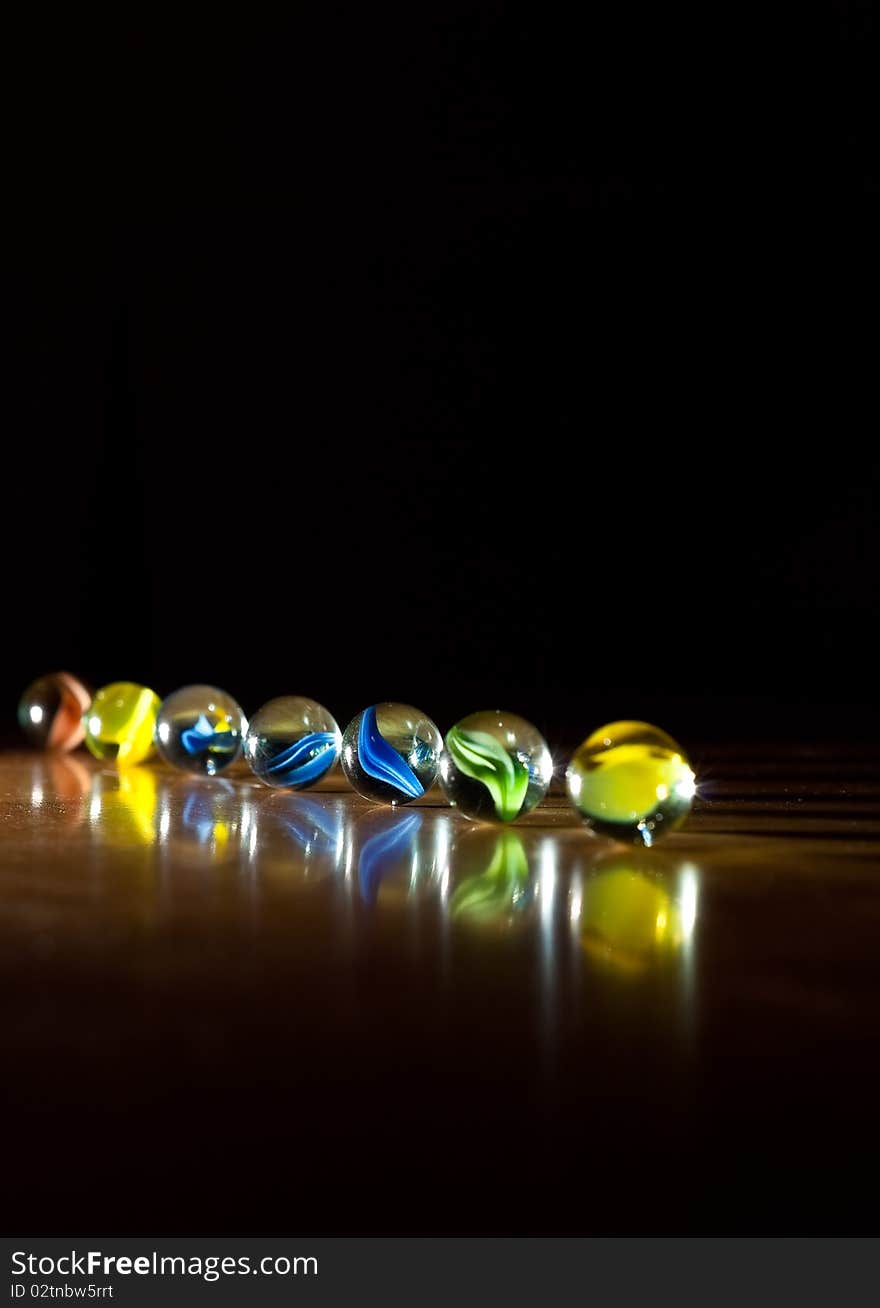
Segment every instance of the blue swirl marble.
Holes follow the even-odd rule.
[[[424,788],[415,774],[403,758],[384,738],[378,729],[375,706],[363,711],[358,732],[358,762],[365,773],[399,791],[410,798],[420,798],[424,793]]]
[[[270,760],[262,760],[261,773],[267,777],[272,777],[274,784],[292,787],[305,787],[317,780],[333,765],[337,756],[335,732],[313,732],[287,747]]]
[[[358,883],[361,896],[366,904],[375,903],[382,878],[396,853],[412,842],[422,822],[422,814],[414,812],[373,836],[365,843],[360,852],[358,862]]]
[[[180,731],[180,744],[190,756],[200,755],[206,752],[234,753],[237,746],[237,735],[231,731],[216,732],[204,714],[200,714],[194,726]]]

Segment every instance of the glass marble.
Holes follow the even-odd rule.
[[[151,689],[135,683],[116,682],[99,689],[84,715],[85,743],[95,757],[102,760],[114,760],[122,767],[146,760],[153,753],[156,722],[161,702]]]
[[[161,705],[156,730],[157,747],[163,759],[177,768],[203,775],[214,776],[229,767],[240,755],[247,724],[243,711],[232,696],[217,687],[198,684],[184,687],[171,694]]]
[[[548,790],[553,775],[553,763],[547,743],[536,727],[520,716],[501,710],[486,710],[471,714],[452,727],[447,735],[440,765],[440,782],[449,802],[471,819],[495,822],[511,822],[536,807]]]
[[[620,721],[601,727],[585,740],[573,756],[566,773],[568,795],[573,807],[593,830],[625,842],[651,846],[655,841],[681,824],[690,810],[695,790],[695,776],[681,747],[660,729],[644,722]]]
[[[92,699],[92,691],[70,673],[62,671],[45,675],[32,682],[23,693],[18,708],[18,718],[20,726],[31,743],[39,748],[64,752],[72,750],[83,742],[85,735],[83,716]]]
[[[347,726],[342,741],[341,764],[346,777],[357,793],[374,802],[404,805],[422,797],[436,780],[442,737],[434,722],[417,708],[407,704],[388,702],[364,709]]]
[[[342,736],[337,723],[327,709],[313,700],[296,696],[274,698],[261,707],[250,720],[244,743],[244,754],[251,768],[259,779],[269,786],[299,790],[312,786],[328,773],[338,759],[342,744]]]

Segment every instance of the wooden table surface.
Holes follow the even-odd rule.
[[[336,779],[303,796],[271,793],[243,771],[223,781],[197,780],[150,765],[121,774],[84,756],[0,753],[0,996],[3,1038],[3,1227],[12,1234],[874,1233],[877,1148],[880,967],[880,753],[866,749],[707,749],[699,759],[699,803],[688,826],[651,852],[635,852],[589,836],[557,795],[513,829],[476,828],[444,806],[439,793],[399,812],[368,806]]]

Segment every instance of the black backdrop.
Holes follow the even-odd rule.
[[[463,711],[502,702],[570,741],[609,716],[648,716],[682,737],[870,736],[880,726],[874,702],[878,476],[872,251],[877,190],[866,73],[877,54],[872,8],[839,4],[815,39],[816,65],[785,34],[771,57],[768,36],[615,8],[578,21],[502,5],[399,16],[362,7],[298,18],[286,30],[140,29],[113,44],[105,33],[45,32],[22,52],[14,151],[14,335],[6,448],[4,721],[32,675],[65,664],[94,681],[142,679],[163,693],[194,679],[226,685],[249,710],[282,692],[316,695],[342,719],[376,698],[411,699],[446,725]]]

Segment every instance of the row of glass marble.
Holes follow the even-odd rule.
[[[243,754],[255,775],[268,786],[298,791],[316,785],[339,760],[347,780],[358,793],[373,802],[401,805],[420,799],[438,779],[449,803],[473,820],[509,823],[535,808],[547,793],[555,769],[548,745],[536,727],[518,715],[498,710],[481,710],[462,719],[443,737],[433,720],[411,705],[390,702],[371,706],[358,713],[343,732],[327,709],[307,697],[287,696],[268,701],[248,722],[239,704],[226,691],[207,685],[188,685],[162,701],[150,688],[127,682],[112,683],[93,694],[70,673],[52,673],[37,680],[23,693],[18,720],[33,742],[47,748],[72,749],[83,740],[95,756],[124,766],[146,760],[155,749],[171,766],[213,777],[231,766]],[[566,770],[567,794],[577,813],[597,832],[648,846],[685,820],[695,792],[695,776],[679,745],[659,729],[643,722],[621,721],[594,730],[574,754]]]

